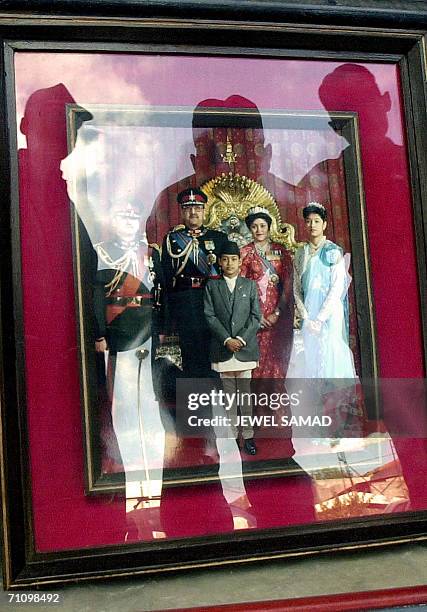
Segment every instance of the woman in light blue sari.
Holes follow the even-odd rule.
[[[349,283],[346,263],[341,247],[326,239],[324,233],[327,223],[326,209],[318,202],[311,202],[303,210],[306,231],[308,235],[308,242],[297,250],[294,261],[294,294],[298,317],[301,319],[301,330],[295,332],[291,361],[288,372],[290,378],[352,379],[356,377],[353,356],[348,343],[348,321],[347,292]]]

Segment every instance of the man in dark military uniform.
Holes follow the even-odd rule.
[[[161,273],[160,250],[148,245],[140,233],[141,212],[136,206],[129,204],[113,206],[110,212],[112,238],[94,245],[97,258],[97,269],[94,281],[93,295],[95,319],[95,349],[100,358],[98,364],[101,394],[100,424],[101,443],[104,449],[103,458],[115,464],[122,462],[126,475],[127,487],[132,479],[131,470],[151,465],[153,456],[158,456],[158,451],[149,447],[142,438],[149,432],[158,432],[161,427],[153,386],[151,363],[152,350],[151,339],[155,311],[153,307],[156,297],[157,278],[155,273]],[[108,350],[108,360],[102,358]],[[120,451],[119,457],[116,441],[116,437]]]
[[[151,329],[154,270],[161,267],[155,263],[160,260],[159,251],[148,246],[139,234],[140,210],[129,204],[114,206],[111,212],[111,226],[114,233],[113,239],[95,244],[98,262],[94,291],[94,301],[96,325],[96,351],[101,352],[109,349],[111,355],[141,346],[151,335]]]
[[[212,377],[209,355],[209,342],[210,334],[205,320],[203,300],[204,288],[208,279],[218,277],[218,256],[227,240],[227,234],[203,227],[204,217],[204,208],[208,197],[198,188],[188,188],[178,194],[177,201],[180,206],[183,225],[175,226],[164,238],[162,250],[162,266],[165,295],[164,323],[163,328],[164,334],[178,333],[182,356],[183,376],[188,377]]]

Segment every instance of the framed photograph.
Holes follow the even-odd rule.
[[[424,468],[427,463],[426,346],[426,126],[424,33],[417,28],[426,12],[414,13],[410,30],[388,13],[350,28],[346,9],[339,9],[333,28],[331,8],[304,18],[279,7],[271,23],[259,22],[257,2],[244,20],[235,21],[237,7],[211,10],[197,3],[192,21],[170,3],[170,17],[153,15],[150,7],[115,18],[53,15],[47,18],[0,14],[3,43],[2,112],[3,206],[0,211],[2,250],[2,448],[1,461],[5,588],[245,562],[264,559],[425,540],[427,497]]]
[[[260,111],[242,97],[238,102],[248,104],[248,108],[199,106],[194,109],[67,105],[69,156],[62,165],[67,178],[72,203],[76,270],[77,315],[81,345],[82,400],[86,430],[87,483],[89,493],[123,490],[125,479],[141,481],[145,463],[154,481],[163,467],[163,485],[218,479],[219,458],[214,448],[210,455],[197,456],[190,450],[173,459],[171,469],[164,464],[164,454],[170,455],[174,452],[165,445],[164,434],[176,403],[165,387],[164,374],[157,366],[155,354],[140,360],[141,330],[139,315],[136,323],[121,323],[121,328],[127,325],[138,338],[118,347],[113,384],[107,385],[109,361],[103,353],[100,369],[95,350],[96,322],[93,315],[99,310],[96,280],[87,283],[91,260],[95,259],[99,277],[109,273],[104,270],[122,266],[125,247],[112,259],[109,251],[115,248],[114,216],[124,201],[146,220],[139,243],[142,275],[146,274],[145,289],[154,317],[144,310],[144,317],[152,322],[153,332],[148,351],[158,348],[155,317],[162,304],[162,285],[158,282],[162,243],[170,225],[175,225],[177,210],[169,212],[169,204],[177,192],[177,184],[202,184],[198,172],[209,163],[216,167],[208,171],[214,178],[201,185],[208,195],[205,226],[223,231],[242,248],[252,242],[251,233],[244,221],[249,209],[267,202],[273,212],[275,237],[293,258],[298,245],[298,237],[304,234],[302,213],[295,205],[296,196],[325,203],[330,213],[331,238],[341,244],[348,259],[348,271],[356,268],[358,277],[350,292],[349,343],[354,352],[357,375],[372,379],[377,373],[374,324],[370,281],[357,117],[356,113]],[[259,439],[257,457],[247,456],[242,466],[246,477],[295,472],[301,468],[294,459],[288,431],[285,439],[278,443],[276,436]],[[284,379],[293,343],[294,309],[290,307],[288,329],[275,330],[274,351],[265,354],[260,378]],[[135,314],[135,303],[115,316],[111,340],[118,334],[117,321]],[[155,171],[160,168],[176,181],[165,188],[163,173]],[[195,173],[186,177],[193,156]],[[117,307],[119,297],[113,304],[110,296],[107,307]],[[275,306],[280,292],[271,291]],[[109,402],[105,387],[114,388]],[[170,142],[177,153],[177,159],[171,156]],[[126,410],[128,415],[119,419],[118,413]],[[129,379],[133,370],[133,391]],[[199,159],[190,152],[195,148]]]

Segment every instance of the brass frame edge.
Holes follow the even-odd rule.
[[[366,213],[366,203],[363,177],[362,160],[360,141],[359,119],[358,115],[354,115],[352,121],[354,128],[355,154],[357,165],[357,171],[360,213],[361,214],[362,242],[364,257],[368,304],[369,308],[369,324],[372,348],[373,350],[372,360],[373,366],[373,377],[377,380],[379,371],[378,360],[377,339],[375,319],[375,312],[372,287],[372,278],[368,246],[367,222]],[[378,406],[378,388],[376,391],[376,403]]]
[[[81,258],[77,211],[68,193],[68,199],[72,212],[72,218],[74,242],[74,247],[76,258],[73,262],[76,278],[77,291],[76,300],[79,314],[78,319],[78,328],[81,357],[79,361],[79,370],[81,367],[81,376],[82,380],[81,391],[82,398],[85,429],[84,433],[85,449],[87,465],[85,461],[85,472],[88,489],[92,490],[94,483],[92,478],[93,472],[93,465],[92,448],[90,441],[91,426],[89,416],[89,403],[87,383],[88,376],[87,369],[87,360],[85,340],[83,312],[82,282],[81,273]],[[82,107],[75,105],[68,105],[70,112],[66,112],[67,138],[69,154],[73,151],[77,141],[76,116],[76,111]]]

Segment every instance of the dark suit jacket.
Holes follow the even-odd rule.
[[[261,316],[256,283],[252,280],[239,276],[238,275],[234,291],[234,304],[231,305],[229,297],[230,293],[225,280],[223,278],[216,280],[209,280],[206,287],[204,297],[204,312],[211,334],[210,358],[213,363],[222,362],[231,358],[233,354],[224,345],[224,341],[229,337],[233,338],[240,337],[246,342],[246,346],[234,354],[237,359],[242,362],[255,361],[259,360],[259,348],[256,334],[260,327]]]

